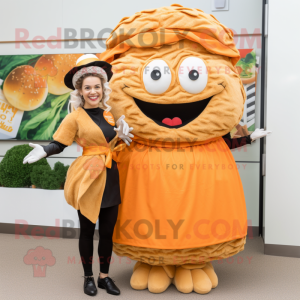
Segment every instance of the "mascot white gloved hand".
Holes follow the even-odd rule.
[[[124,119],[125,119],[125,116],[123,115],[116,121],[117,128],[114,128],[114,129],[118,134],[119,138],[120,138],[125,142],[127,146],[130,146],[131,141],[132,142],[131,138],[135,137],[134,136],[134,135],[130,133],[133,129],[134,128],[130,127],[129,126]]]
[[[251,133],[250,137],[252,141],[252,142],[256,140],[257,139],[264,137],[272,133],[271,132],[271,131],[266,130],[257,128],[256,130],[255,128],[255,131]]]

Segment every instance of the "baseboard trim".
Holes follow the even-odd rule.
[[[39,237],[58,238],[79,239],[80,228],[65,227],[59,227],[36,225],[18,224],[4,223],[0,223],[0,233],[8,234],[12,234],[16,235],[16,239],[19,236],[31,236],[34,238],[38,239]],[[248,233],[247,238],[251,238],[259,236],[259,226],[248,226]],[[99,231],[95,229],[94,240],[99,240]]]
[[[300,258],[300,246],[281,245],[271,244],[265,244],[264,247],[264,254],[268,255],[279,256],[289,257]]]
[[[22,236],[26,238],[31,237],[37,239],[41,237],[54,238],[62,238],[75,239],[79,239],[80,228],[65,227],[59,227],[39,225],[19,224],[4,223],[0,223],[0,233],[9,234],[14,234],[16,237],[16,239]],[[94,239],[99,239],[99,235],[98,230],[95,230]]]

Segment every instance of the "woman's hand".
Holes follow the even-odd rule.
[[[43,147],[37,144],[29,143],[29,146],[33,148],[34,148],[23,160],[23,164],[29,163],[30,164],[35,162],[41,159],[42,158],[47,156],[47,154],[44,150]]]
[[[265,131],[267,130],[256,128],[258,129],[254,129],[256,130],[250,135],[251,141],[255,141],[255,140],[263,137],[269,135],[267,134],[271,134],[271,131]]]
[[[125,121],[125,116],[123,115],[116,121],[117,128],[114,128],[114,130],[118,133],[118,137],[122,139],[126,144],[128,146],[130,146],[131,141],[132,142],[131,138],[135,136],[134,135],[130,133],[133,129],[134,128],[130,127],[129,126]]]

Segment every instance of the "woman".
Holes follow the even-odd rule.
[[[76,67],[69,71],[64,80],[66,86],[74,90],[71,94],[71,101],[76,110],[66,116],[53,136],[54,141],[45,147],[35,144],[29,144],[33,149],[24,159],[23,163],[32,163],[44,157],[59,153],[72,144],[74,140],[83,147],[83,153],[71,165],[68,171],[64,191],[65,197],[68,203],[77,209],[80,222],[79,250],[82,260],[84,272],[84,293],[93,296],[97,294],[97,289],[95,285],[92,269],[93,247],[93,237],[96,223],[99,219],[99,241],[98,250],[100,265],[100,273],[98,279],[98,287],[104,289],[110,294],[119,295],[120,291],[108,274],[112,251],[112,236],[118,213],[118,207],[120,203],[119,175],[116,162],[112,159],[116,151],[122,150],[126,145],[122,143],[116,146],[119,137],[129,146],[133,136],[130,132],[134,128],[129,128],[123,116],[117,121],[117,128],[114,128],[115,123],[108,104],[110,90],[108,83],[112,75],[111,65],[98,59],[95,55],[89,54],[80,57],[76,63]]]

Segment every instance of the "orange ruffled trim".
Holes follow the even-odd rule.
[[[202,145],[210,143],[220,139],[222,137],[217,137],[213,138],[203,141],[184,142],[176,141],[172,142],[166,141],[161,141],[149,139],[144,139],[140,137],[136,136],[131,139],[137,143],[149,146],[150,147],[157,147],[170,148],[177,149],[191,147],[199,145]]]

